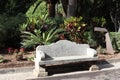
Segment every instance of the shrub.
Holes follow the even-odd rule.
[[[120,33],[118,32],[110,32],[110,38],[114,49],[116,50],[120,50]]]
[[[67,34],[66,36],[68,37],[66,38],[72,41],[74,41],[78,43],[84,43],[85,42],[84,37],[84,33],[86,28],[86,24],[82,21],[82,17],[76,18],[78,17],[71,17],[64,20],[64,25],[60,25],[66,30]]]
[[[96,32],[94,31],[94,27],[104,27],[106,24],[106,19],[103,17],[92,17],[91,19],[87,21],[87,27],[86,31],[84,35],[85,35],[85,38],[88,44],[92,47],[98,48],[96,47],[100,46],[105,47],[104,33],[105,32]]]
[[[20,41],[20,37],[19,34],[20,36],[19,25],[26,21],[26,17],[22,14],[18,14],[17,16],[9,16],[5,14],[1,15],[0,16],[0,47],[12,47],[10,46],[14,47],[19,45]]]
[[[98,46],[97,45],[97,41],[96,43],[95,37],[91,31],[86,31],[84,34],[86,42],[92,47]]]

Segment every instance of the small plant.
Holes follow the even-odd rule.
[[[118,32],[110,32],[110,37],[112,44],[112,45],[115,50],[119,50],[120,52],[120,33]]]
[[[30,61],[34,62],[34,58],[36,57],[32,56],[34,57],[27,57],[27,60]]]
[[[5,58],[4,60],[3,56],[0,55],[0,63],[4,62]]]
[[[18,52],[18,49],[16,49],[15,48],[14,53],[16,60],[20,61],[18,60],[23,60],[23,58],[25,50],[24,48],[20,48]]]
[[[20,52],[23,53],[25,52],[25,49],[24,48],[20,48]]]
[[[16,56],[16,60],[19,61],[23,59],[23,53],[19,52]]]

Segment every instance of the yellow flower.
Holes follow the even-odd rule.
[[[83,26],[83,27],[87,25],[83,23],[81,26]]]
[[[77,23],[74,23],[74,26],[77,26]]]

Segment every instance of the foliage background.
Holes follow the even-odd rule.
[[[14,47],[18,46],[21,47],[21,41],[23,41],[23,38],[21,38],[21,34],[23,31],[27,31],[35,35],[34,30],[36,29],[42,31],[42,33],[46,32],[49,29],[55,28],[57,29],[61,28],[60,25],[65,23],[64,22],[64,20],[68,17],[66,17],[68,12],[67,12],[68,10],[65,11],[65,6],[69,6],[69,0],[4,0],[0,0],[0,47]],[[120,0],[72,0],[74,1],[72,2],[77,1],[77,5],[75,4],[73,4],[73,6],[77,6],[74,11],[75,11],[75,17],[79,17],[81,16],[83,17],[83,21],[86,25],[86,28],[84,33],[87,44],[88,42],[90,45],[94,45],[99,44],[97,37],[99,37],[94,34],[94,27],[104,27],[108,29],[108,31],[118,31],[120,27],[120,4]],[[50,8],[49,6],[50,4],[55,5],[55,11],[56,9],[55,17],[51,18],[48,17]],[[64,38],[67,39],[69,38],[67,38],[69,34],[66,35],[68,32],[64,33]],[[63,3],[67,3],[67,5],[63,6],[62,7]],[[102,35],[102,33],[99,33],[99,35]],[[102,39],[101,42],[104,42]],[[59,36],[58,39],[56,40],[59,40]],[[47,1],[47,3],[45,2]]]

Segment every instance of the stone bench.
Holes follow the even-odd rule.
[[[41,45],[36,48],[36,52],[35,65],[35,69],[33,70],[34,74],[38,77],[43,76],[47,76],[48,73],[46,71],[45,66],[49,66],[60,65],[72,63],[87,61],[92,61],[97,60],[97,56],[96,58],[95,56],[97,52],[93,49],[90,48],[88,44],[77,44],[74,42],[73,42],[66,40],[61,40],[57,42],[49,45]]]

